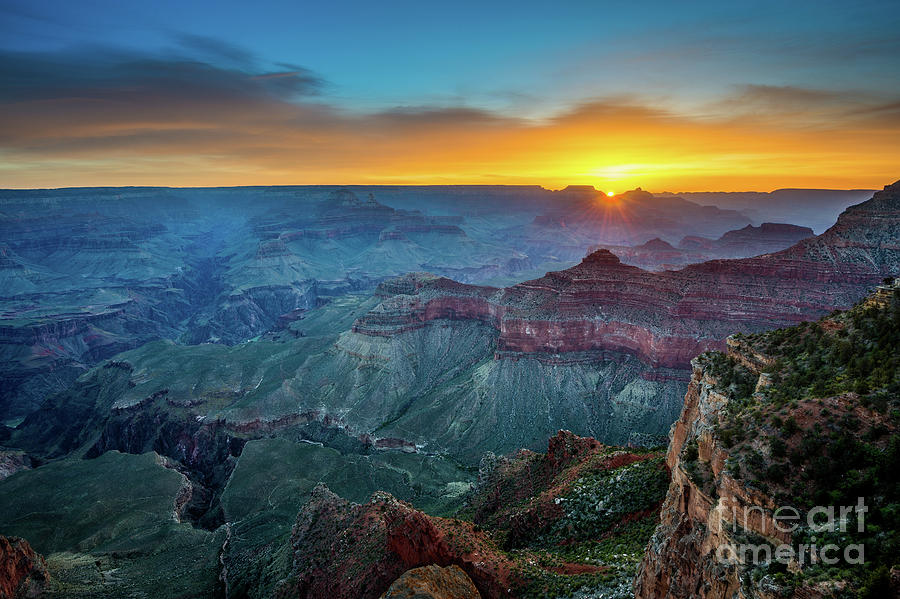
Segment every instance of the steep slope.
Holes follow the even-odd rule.
[[[408,569],[427,565],[458,566],[471,580],[482,597],[626,597],[639,555],[669,478],[659,453],[633,453],[561,430],[549,443],[547,455],[526,452],[487,461],[461,518],[439,518],[427,515],[385,493],[375,493],[367,503],[354,504],[338,497],[322,485],[316,488],[299,513],[289,541],[293,558],[277,586],[276,597],[325,597],[364,599],[377,597]],[[533,486],[512,488],[527,479]],[[601,503],[606,509],[590,509]]]
[[[727,354],[713,353],[697,357],[681,417],[673,426],[666,461],[672,471],[672,480],[657,529],[649,545],[634,587],[638,599],[762,597],[897,597],[896,561],[900,544],[900,481],[896,471],[900,458],[900,345],[900,285],[882,285],[874,296],[846,313],[838,313],[816,323],[749,336],[730,337]]]
[[[357,430],[406,439],[432,450],[450,450],[471,461],[483,451],[508,451],[520,443],[532,447],[556,428],[566,426],[610,442],[639,441],[633,433],[660,434],[677,415],[690,358],[708,349],[723,349],[726,336],[735,331],[757,331],[817,317],[837,307],[848,307],[885,275],[898,270],[897,249],[900,238],[900,186],[893,185],[865,204],[848,211],[828,233],[778,253],[750,259],[713,261],[673,272],[653,273],[625,265],[607,251],[594,252],[575,267],[505,289],[466,285],[433,276],[412,276],[380,288],[381,303],[356,320],[350,332],[342,334],[332,349],[309,360],[290,383],[297,396],[310,398],[308,405],[338,415]]]

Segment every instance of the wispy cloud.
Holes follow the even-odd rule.
[[[257,62],[256,58],[252,52],[238,45],[220,39],[188,33],[177,33],[172,36],[179,46],[191,53],[218,63],[231,64],[238,67],[247,68],[252,68]]]
[[[287,63],[264,69],[249,52],[213,39],[181,36],[178,52],[156,55],[106,48],[88,48],[50,53],[0,52],[0,154],[4,163],[0,186],[48,186],[106,184],[202,184],[404,182],[511,182],[557,184],[584,182],[621,188],[628,186],[695,188],[770,188],[791,185],[864,187],[895,179],[900,154],[895,141],[900,130],[900,98],[876,94],[765,85],[739,85],[728,95],[688,115],[641,95],[614,95],[586,100],[538,121],[460,105],[436,106],[410,105],[366,113],[350,112],[326,101],[320,92],[328,83],[310,69]]]

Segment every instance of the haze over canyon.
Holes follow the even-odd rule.
[[[416,2],[60,1],[0,0],[0,599],[900,599],[900,8],[896,0],[723,2],[495,1]]]
[[[660,509],[673,457],[663,463],[659,449],[680,413],[695,355],[726,348],[728,336],[793,325],[853,306],[900,265],[900,184],[875,192],[790,191],[811,201],[793,207],[812,226],[821,213],[817,195],[849,205],[819,236],[807,225],[760,222],[740,211],[637,190],[612,196],[585,186],[552,192],[536,187],[416,187],[110,188],[3,192],[2,407],[2,532],[26,538],[48,560],[28,582],[51,596],[106,596],[162,588],[168,594],[318,597],[324,592],[377,598],[406,568],[457,564],[480,596],[520,596],[546,585],[629,594],[639,560],[569,555],[561,565],[530,570],[511,550],[521,545],[545,560],[561,559],[541,541],[547,515],[538,494],[494,501],[492,510],[509,510],[521,500],[538,512],[498,526],[520,540],[494,549],[494,531],[457,545],[398,547],[389,542],[382,562],[394,578],[370,579],[363,556],[355,574],[338,574],[326,548],[349,522],[339,519],[310,540],[288,540],[311,510],[346,510],[344,499],[364,503],[373,491],[392,493],[372,500],[470,520],[500,455],[539,450],[563,428],[564,442],[600,452],[581,467],[599,480],[652,476],[658,491],[628,509],[631,482],[586,489],[540,477],[566,476],[563,465],[593,454],[556,457],[552,440],[547,475],[530,474],[534,484],[565,485],[552,493],[623,493],[618,509],[633,510],[643,532],[627,532],[606,519],[589,525],[578,537],[588,548],[600,538],[622,539],[638,557]],[[189,568],[175,579],[162,579],[155,564],[175,560]],[[368,586],[335,587],[327,580],[349,577]],[[394,531],[386,521],[388,539],[426,533]],[[434,523],[438,536],[463,534]],[[70,503],[75,484],[86,499]],[[486,559],[496,570],[471,569]],[[135,502],[147,504],[136,521]],[[649,470],[628,466],[646,459]]]

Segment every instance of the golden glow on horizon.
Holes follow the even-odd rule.
[[[879,188],[900,178],[900,147],[896,143],[899,125],[881,121],[862,121],[818,127],[747,117],[722,120],[696,119],[633,106],[588,106],[538,124],[516,120],[394,120],[371,117],[354,121],[329,115],[296,126],[297,106],[276,105],[265,111],[233,106],[215,115],[207,108],[179,121],[166,113],[146,115],[143,119],[124,111],[111,115],[89,103],[73,101],[67,112],[48,112],[36,105],[13,105],[0,120],[7,140],[0,149],[0,188],[145,185],[180,186],[399,184],[518,184],[562,188],[569,184],[621,189],[645,188],[654,191],[767,191],[784,187],[837,188]]]
[[[613,197],[615,194],[615,192],[611,191],[610,191],[605,194],[609,197]]]

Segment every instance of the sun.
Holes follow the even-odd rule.
[[[611,191],[610,191],[605,194],[609,197],[613,197],[615,194],[615,192]]]

